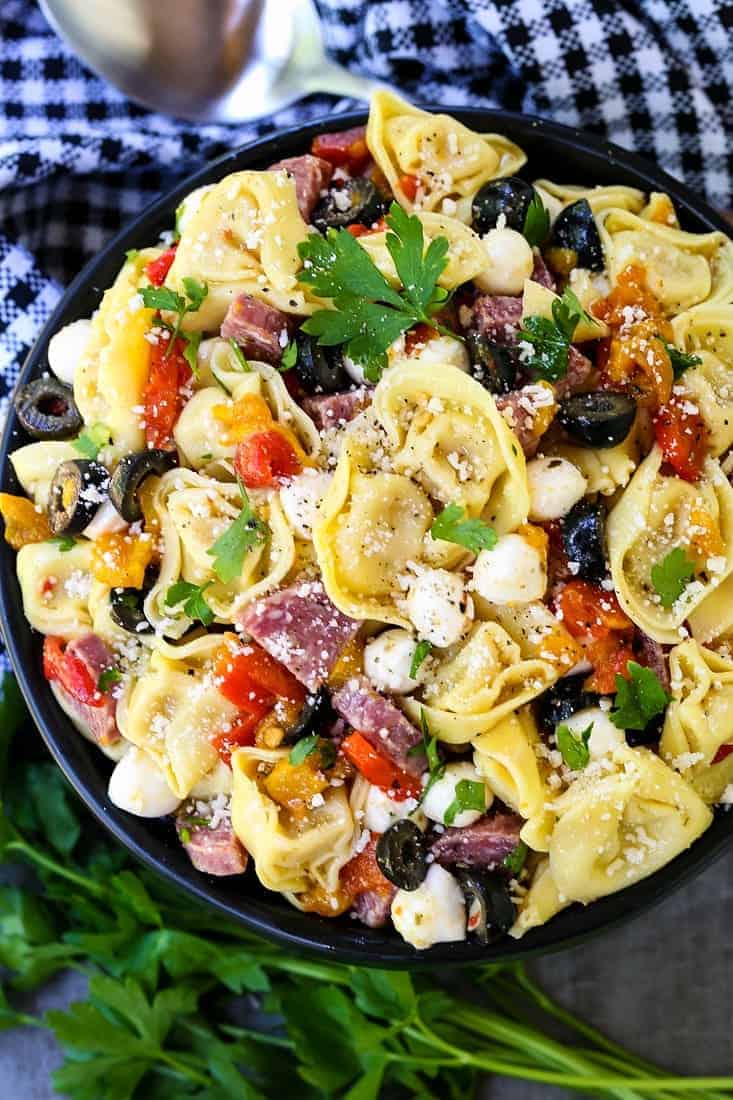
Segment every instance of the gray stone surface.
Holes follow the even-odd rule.
[[[582,946],[537,961],[531,968],[547,989],[567,1007],[633,1050],[678,1072],[733,1074],[733,1033],[731,1029],[731,979],[733,971],[733,851],[661,905],[632,922]],[[14,1031],[0,1035],[0,1097],[16,1097],[20,1100],[51,1100],[55,1096],[49,1076],[60,1058],[53,1042],[44,1032]],[[566,1093],[545,1086],[498,1079],[487,1082],[483,1100],[564,1100]],[[76,974],[57,977],[39,997],[26,999],[29,1010],[58,1006],[83,996],[84,981]]]

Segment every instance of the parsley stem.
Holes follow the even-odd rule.
[[[89,878],[76,872],[64,867],[57,862],[31,846],[22,840],[12,840],[3,847],[6,852],[14,851],[26,856],[30,861],[61,877],[66,879],[89,891],[94,896],[101,899],[108,895],[107,889]]]

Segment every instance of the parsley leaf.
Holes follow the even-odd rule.
[[[668,343],[660,337],[659,338],[662,344],[669,357],[673,371],[674,378],[677,379],[688,369],[701,364],[702,360],[699,355],[685,353],[679,349],[673,344]]]
[[[589,762],[590,754],[588,745],[593,726],[593,721],[587,727],[577,733],[564,723],[558,726],[556,733],[557,746],[562,755],[564,761],[567,766],[575,771],[585,768]]]
[[[630,660],[627,665],[631,678],[627,680],[619,674],[616,675],[616,690],[615,705],[610,715],[611,720],[618,728],[640,730],[644,729],[652,718],[663,712],[671,698],[653,671]]]
[[[503,859],[503,866],[515,877],[520,873],[525,863],[528,852],[528,847],[523,841],[519,841],[515,848]]]
[[[235,339],[233,337],[229,339],[229,343],[235,355],[239,369],[246,373],[251,372],[250,364]]]
[[[314,733],[298,740],[290,752],[288,758],[290,764],[296,766],[302,763],[312,754],[317,751],[319,739],[319,734]]]
[[[297,362],[298,352],[297,344],[292,340],[286,347],[283,352],[280,364],[278,368],[282,374],[293,368]]]
[[[680,547],[676,547],[667,554],[661,563],[653,565],[651,569],[651,580],[654,588],[660,597],[662,606],[668,609],[672,607],[676,601],[680,597],[695,574],[695,564],[686,555],[684,550]]]
[[[171,289],[164,286],[158,287],[151,286],[140,288],[139,293],[146,308],[181,313],[186,313],[186,300],[180,295]]]
[[[532,344],[532,354],[526,364],[541,378],[553,383],[566,374],[569,360],[569,350],[575,330],[579,322],[585,318],[591,320],[583,309],[574,292],[567,286],[561,298],[554,300],[552,304],[553,321],[538,315],[531,315],[525,319],[518,335],[520,340]]]
[[[214,582],[209,581],[202,585],[198,586],[184,580],[180,580],[170,586],[166,594],[165,601],[166,607],[174,607],[183,603],[183,612],[192,620],[198,620],[206,627],[214,621],[214,614],[204,596],[204,591]]]
[[[409,672],[410,678],[415,679],[418,673],[420,667],[431,651],[432,646],[430,642],[426,640],[422,640],[417,643],[412,659]]]
[[[378,269],[367,252],[347,230],[328,230],[327,235],[313,234],[297,246],[304,265],[298,281],[312,286],[317,295],[333,299],[335,310],[317,310],[302,326],[303,331],[318,338],[319,343],[326,346],[346,344],[346,354],[363,366],[367,379],[377,382],[386,364],[386,351],[397,337],[417,323],[429,323],[445,334],[447,330],[435,322],[434,315],[446,302],[448,294],[436,284],[446,265],[449,241],[441,236],[434,238],[426,249],[422,224],[417,216],[408,214],[394,202],[386,219],[388,230],[385,242],[403,287],[395,290]]]
[[[103,447],[109,444],[111,437],[110,429],[102,423],[96,423],[84,429],[76,439],[72,441],[72,446],[86,457],[93,460],[97,458],[100,451]]]
[[[222,583],[228,583],[240,575],[245,556],[252,547],[263,544],[269,536],[269,529],[266,523],[259,518],[252,508],[246,491],[240,483],[243,506],[239,515],[209,549],[207,553],[214,558],[213,571]]]
[[[431,735],[424,709],[421,708],[420,718],[422,741],[408,751],[408,756],[424,754],[427,760],[429,775],[428,781],[423,790],[420,800],[421,803],[431,787],[444,774],[445,766],[439,752],[437,735]]]
[[[187,335],[187,342],[183,355],[190,367],[194,377],[198,377],[198,352],[202,337],[202,333],[198,332],[193,332]]]
[[[70,552],[76,545],[76,540],[71,536],[62,534],[48,539],[47,541],[58,546],[59,550],[62,552]]]
[[[452,825],[458,815],[463,811],[472,810],[483,812],[486,808],[486,797],[484,783],[479,781],[464,779],[456,783],[454,799],[445,811],[444,818],[446,825]]]
[[[541,198],[537,191],[533,189],[533,196],[528,207],[522,232],[528,242],[532,246],[540,246],[548,236],[550,227],[550,219],[549,214],[543,203]]]
[[[198,311],[208,295],[208,285],[190,277],[184,277],[182,281],[185,297],[169,288],[149,286],[140,288],[139,293],[146,308],[176,313],[176,320],[172,326],[166,322],[161,323],[171,332],[164,358],[169,356],[181,331],[181,327],[186,314]],[[195,371],[195,352],[189,352],[189,344],[193,341],[197,352],[201,337],[200,333],[184,334],[187,344],[185,357]]]
[[[451,503],[435,518],[430,529],[432,539],[440,539],[463,546],[475,553],[483,549],[493,550],[497,542],[497,536],[495,530],[483,521],[477,518],[470,519],[465,518],[465,509],[457,504]]]
[[[125,255],[127,262],[134,262],[139,254],[139,250],[134,248],[126,251]]]
[[[103,670],[99,677],[97,685],[99,691],[106,694],[113,686],[121,681],[122,677],[118,669],[110,667]]]

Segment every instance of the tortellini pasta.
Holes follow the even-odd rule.
[[[330,787],[324,794],[322,805],[310,810],[308,822],[298,822],[262,790],[257,778],[260,765],[273,765],[287,756],[287,750],[272,750],[243,748],[234,753],[232,760],[233,776],[232,823],[237,836],[254,858],[258,878],[266,888],[298,895],[316,884],[331,893],[337,889],[339,872],[352,854],[356,828],[345,787]]]
[[[445,199],[454,204],[448,208],[454,213],[456,200],[472,198],[484,183],[492,179],[515,174],[527,159],[521,149],[501,135],[475,133],[448,115],[431,114],[413,106],[388,91],[380,91],[374,95],[370,109],[366,139],[370,151],[401,204],[410,210],[414,208],[431,211],[439,207],[446,213]],[[405,175],[416,177],[418,189],[416,196],[406,194],[401,182]]]
[[[89,606],[92,579],[90,570],[92,549],[91,543],[79,541],[69,550],[63,551],[54,542],[44,542],[26,545],[18,553],[16,567],[22,595],[25,616],[33,628],[44,634],[56,635],[69,639],[77,638],[88,632],[92,622]]]
[[[79,457],[79,452],[67,441],[48,440],[36,442],[25,445],[12,453],[10,459],[18,479],[23,489],[36,505],[45,510],[47,506],[51,482],[58,467],[62,462]]]
[[[680,640],[680,628],[693,611],[733,571],[733,489],[715,459],[707,458],[701,481],[692,484],[662,471],[662,451],[656,445],[638,469],[608,518],[607,533],[611,572],[615,590],[624,609],[634,622],[656,641],[673,644]],[[651,569],[662,562],[670,551],[680,546],[695,564],[695,576],[670,607],[665,607],[653,584]]]
[[[475,738],[473,742],[474,763],[478,771],[484,778],[496,797],[525,819],[532,819],[542,815],[547,795],[534,747],[538,740],[538,734],[530,709],[526,707],[507,716],[491,729]]]
[[[451,291],[469,280],[477,279],[489,264],[489,257],[478,235],[471,229],[454,218],[435,213],[419,212],[418,216],[421,223],[426,247],[437,237],[444,237],[449,241],[448,261],[438,280],[439,286]],[[397,287],[400,283],[393,261],[386,244],[387,232],[383,231],[369,234],[359,239],[359,242],[388,281]]]

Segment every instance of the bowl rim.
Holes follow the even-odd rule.
[[[394,929],[372,930],[348,921],[327,919],[295,909],[279,894],[261,891],[249,871],[246,878],[217,879],[194,870],[181,846],[162,833],[157,820],[137,818],[114,807],[107,797],[104,758],[97,746],[85,741],[62,711],[42,676],[39,659],[40,639],[24,618],[15,568],[15,553],[2,541],[0,552],[0,621],[10,661],[31,715],[56,763],[93,816],[136,858],[186,892],[257,933],[284,946],[350,964],[388,968],[457,967],[485,962],[511,962],[562,950],[644,912],[719,858],[733,837],[733,816],[720,815],[709,829],[684,853],[646,879],[584,907],[573,905],[517,941],[507,937],[486,948],[472,942],[442,943],[420,952],[403,942]],[[314,135],[365,123],[366,108],[293,126],[240,146],[199,168],[155,200],[120,230],[71,282],[33,344],[20,371],[19,384],[41,368],[50,336],[63,324],[88,314],[90,300],[99,299],[111,281],[100,273],[117,269],[126,249],[142,247],[170,223],[182,196],[237,169],[257,168],[308,148]],[[719,214],[697,198],[690,189],[634,153],[574,128],[533,116],[496,109],[427,105],[426,110],[448,113],[475,129],[506,131],[520,144],[535,137],[593,160],[601,170],[617,168],[646,191],[663,190],[671,196],[678,210],[698,225],[730,235],[730,227]],[[19,424],[11,407],[0,441],[0,474],[3,489],[18,487],[8,456],[18,445]],[[240,882],[241,891],[221,885]]]

